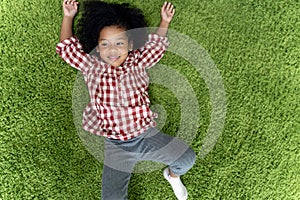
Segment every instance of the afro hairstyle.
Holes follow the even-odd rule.
[[[81,19],[79,19],[78,24],[78,36],[83,46],[83,50],[88,53],[95,49],[98,44],[98,40],[100,32],[104,27],[110,26],[114,25],[125,29],[129,39],[133,44],[133,49],[138,49],[144,45],[147,39],[147,23],[144,16],[142,11],[140,9],[133,7],[126,3],[120,4],[112,3],[108,3],[101,1],[85,1],[83,4],[83,11]]]

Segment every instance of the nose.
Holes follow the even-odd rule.
[[[118,50],[117,49],[115,45],[111,45],[109,49],[110,52],[114,52]]]

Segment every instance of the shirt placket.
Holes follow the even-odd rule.
[[[118,104],[120,105],[124,105],[123,90],[123,79],[124,75],[123,71],[119,70],[117,71],[116,72],[116,81],[117,79],[116,83],[118,100]]]

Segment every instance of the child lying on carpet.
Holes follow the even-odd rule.
[[[169,44],[167,36],[168,27],[176,11],[171,3],[165,2],[161,9],[161,21],[155,33],[147,34],[145,19],[141,10],[126,4],[111,4],[100,1],[89,1],[85,2],[81,31],[81,41],[72,32],[74,18],[78,11],[78,2],[74,0],[64,0],[63,5],[63,17],[59,43],[56,47],[56,52],[71,66],[82,72],[89,91],[90,101],[83,114],[83,128],[90,133],[105,137],[105,156],[102,179],[102,200],[122,200],[127,199],[128,186],[132,171],[137,162],[143,160],[150,160],[164,163],[169,166],[163,172],[165,179],[170,183],[177,198],[181,200],[187,199],[188,194],[186,188],[181,181],[180,176],[186,173],[193,165],[195,161],[195,153],[186,143],[161,132],[155,128],[155,122],[156,114],[150,110],[150,102],[148,92],[149,78],[146,70],[154,66],[163,56]]]

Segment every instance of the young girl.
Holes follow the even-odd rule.
[[[81,23],[81,40],[74,36],[72,30],[73,20],[78,10],[78,2],[74,0],[64,0],[63,5],[64,13],[60,36],[60,42],[56,47],[56,51],[68,64],[82,72],[89,91],[90,101],[83,114],[83,129],[91,133],[105,137],[105,156],[102,179],[102,200],[122,200],[127,199],[127,190],[132,171],[136,163],[143,160],[150,160],[164,163],[169,166],[163,172],[164,177],[171,185],[175,195],[180,200],[186,200],[188,195],[186,188],[180,180],[180,176],[186,173],[193,165],[195,161],[195,153],[186,143],[161,132],[155,128],[155,120],[156,114],[150,110],[150,102],[147,90],[149,83],[149,78],[146,70],[156,64],[163,56],[168,46],[167,31],[175,12],[172,3],[165,2],[161,9],[161,20],[156,32],[148,35],[145,28],[146,24],[142,11],[127,4],[110,4],[99,1],[86,3]]]

